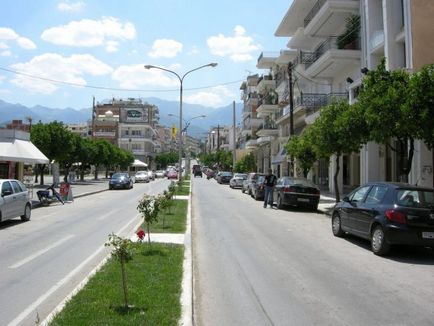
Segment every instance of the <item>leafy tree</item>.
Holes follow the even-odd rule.
[[[354,123],[355,125],[349,123],[353,118],[350,113],[352,111],[347,101],[339,101],[333,102],[321,110],[321,114],[317,120],[312,124],[309,137],[318,158],[328,158],[334,154],[336,157],[336,171],[333,177],[336,195],[336,202],[340,201],[340,196],[338,184],[338,177],[340,170],[340,165],[339,160],[341,155],[345,153],[349,153],[360,150],[360,146],[363,142],[363,138],[364,130],[356,127],[364,122],[356,120],[357,117],[362,115],[357,114]]]
[[[413,109],[418,116],[416,120],[411,122],[418,125],[417,132],[417,138],[423,140],[427,146],[431,151],[434,147],[434,69],[434,64],[426,65],[418,72],[410,76],[409,87],[408,106]]]
[[[142,215],[147,226],[148,239],[148,243],[150,247],[151,246],[150,237],[150,224],[151,224],[158,221],[158,214],[160,209],[159,204],[160,203],[156,196],[153,196],[145,194],[139,202],[138,206],[137,207],[138,210]]]
[[[362,89],[358,98],[358,104],[360,109],[364,111],[364,115],[369,131],[369,140],[384,144],[397,153],[403,163],[400,167],[400,174],[405,181],[410,171],[414,152],[414,140],[420,133],[418,121],[419,118],[418,113],[409,103],[408,97],[409,91],[409,74],[403,70],[387,71],[385,67],[385,60],[384,58],[376,70],[369,71],[367,75],[363,80]],[[397,147],[392,143],[395,139],[397,143]]]
[[[109,158],[110,152],[110,146],[112,146],[109,142],[105,140],[100,139],[94,141],[94,151],[90,154],[94,155],[91,158],[93,163],[95,167],[95,174],[94,176],[95,180],[98,179],[98,167],[103,164],[106,163]]]
[[[237,172],[244,173],[253,172],[257,170],[255,158],[253,153],[251,152],[243,157],[238,161],[236,163],[235,168],[235,172]]]
[[[318,160],[314,147],[310,138],[309,128],[303,135],[299,136],[291,137],[287,144],[286,144],[285,148],[290,155],[295,157],[301,168],[303,172],[303,176],[306,177],[309,171],[312,167],[314,163]]]
[[[41,151],[50,161],[54,160],[60,163],[68,161],[69,153],[73,150],[74,146],[72,138],[72,133],[66,129],[62,122],[55,121],[47,124],[44,124],[40,122],[32,126],[31,135],[30,137],[33,144],[41,150]],[[42,172],[46,165],[40,165],[40,169],[41,175],[40,184],[44,185],[43,174]]]

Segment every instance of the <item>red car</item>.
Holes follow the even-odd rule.
[[[170,170],[167,174],[167,178],[170,179],[178,179],[178,172],[175,170]]]

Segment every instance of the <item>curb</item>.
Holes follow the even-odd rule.
[[[102,189],[104,190],[99,190],[85,193],[79,194],[73,197],[75,198],[73,199],[83,197],[99,193],[104,192],[109,190],[107,189]],[[34,202],[32,200],[32,209],[34,209],[38,208],[43,207],[38,200]]]

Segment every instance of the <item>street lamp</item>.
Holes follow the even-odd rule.
[[[162,67],[151,65],[144,65],[145,69],[157,69],[165,71],[173,74],[179,79],[180,85],[180,102],[179,125],[179,131],[180,129],[179,138],[179,167],[181,171],[179,175],[179,181],[183,180],[182,179],[182,132],[183,128],[182,125],[183,121],[182,114],[182,108],[183,100],[182,102],[183,96],[183,81],[186,76],[192,72],[206,67],[216,67],[218,63],[208,63],[210,64],[203,65],[188,71],[181,77],[179,74],[171,70]]]

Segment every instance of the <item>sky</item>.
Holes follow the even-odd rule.
[[[156,97],[168,100],[179,100],[179,79],[173,74],[157,69],[144,70],[144,65],[153,65],[174,71],[181,76],[188,71],[209,63],[217,63],[216,68],[206,67],[186,75],[183,84],[183,102],[219,108],[240,100],[240,85],[250,73],[267,73],[256,68],[257,59],[262,52],[285,50],[288,39],[273,36],[291,3],[291,0],[133,0],[118,1],[114,0],[42,0],[38,1],[20,0],[2,0],[0,15],[0,100],[30,106],[41,105],[53,108],[87,108],[92,106],[93,97],[98,101],[113,98],[142,97]]]

